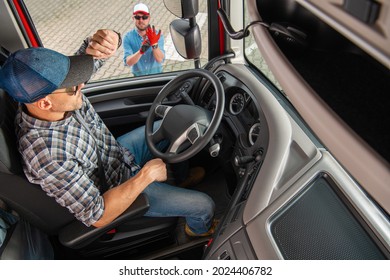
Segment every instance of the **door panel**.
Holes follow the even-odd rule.
[[[123,82],[107,83],[103,84],[95,83],[88,85],[83,92],[89,98],[95,109],[110,130],[116,137],[145,124],[150,107],[157,95],[166,83],[172,79],[171,74],[170,76],[152,80],[150,77],[143,80]],[[174,95],[170,95],[164,104],[171,105],[177,104],[181,99]]]

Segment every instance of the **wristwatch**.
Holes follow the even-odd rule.
[[[156,45],[152,45],[152,49],[157,49],[158,48],[158,44],[154,44]]]
[[[114,30],[113,30],[118,36],[118,44],[117,49],[120,49],[118,48],[122,45],[122,41],[121,34],[120,33]]]

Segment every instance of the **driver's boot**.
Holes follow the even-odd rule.
[[[187,188],[195,186],[201,182],[204,179],[205,175],[205,169],[202,167],[192,167],[194,168],[190,168],[187,178],[182,182],[179,185],[180,187]]]

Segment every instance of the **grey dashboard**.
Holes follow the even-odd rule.
[[[263,134],[258,143],[264,151],[261,163],[249,165],[239,177],[236,190],[232,198],[229,210],[221,222],[220,228],[206,252],[205,259],[385,259],[390,257],[390,225],[388,219],[353,179],[344,170],[326,149],[321,145],[299,119],[265,82],[255,76],[245,65],[222,65],[217,71],[217,75],[223,73],[235,78],[237,83],[243,84],[259,107],[258,119],[261,124]],[[239,96],[240,92],[234,91],[226,108],[233,116],[237,109],[237,103],[245,102],[245,95]]]

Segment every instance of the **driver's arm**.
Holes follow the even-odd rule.
[[[98,29],[92,36],[85,38],[83,42],[79,48],[75,53],[77,55],[84,54],[88,54],[94,56],[94,72],[95,72],[102,67],[106,60],[108,58],[114,55],[122,43],[121,35],[117,32],[112,30],[106,29]]]
[[[160,159],[153,159],[145,164],[144,166],[136,175],[120,185],[109,190],[103,194],[104,204],[104,210],[103,214],[99,220],[92,225],[96,227],[101,227],[107,225],[124,212],[135,200],[142,191],[150,184],[156,181],[161,182],[167,180],[167,172],[165,163]]]

